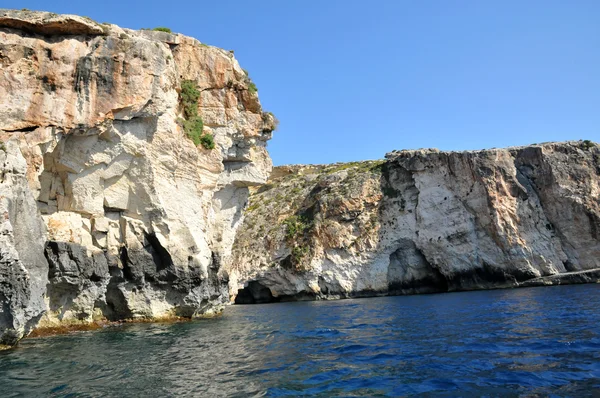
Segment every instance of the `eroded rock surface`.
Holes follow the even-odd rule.
[[[45,311],[21,303],[45,300],[46,310],[40,325],[108,319],[199,316],[218,312],[227,301],[228,277],[222,266],[229,258],[237,226],[248,197],[248,187],[265,182],[272,165],[265,147],[274,127],[274,116],[263,112],[255,91],[248,89],[251,81],[230,52],[206,45],[193,38],[163,32],[130,30],[80,17],[28,11],[0,10],[0,137],[15,158],[20,157],[19,182],[5,188],[29,207],[10,207],[3,231],[22,225],[25,213],[32,224],[43,221],[47,229],[47,247],[30,247],[36,259],[25,259],[15,232],[5,232],[8,242],[2,246],[3,278],[31,278],[22,294],[15,286],[3,291],[2,305],[12,307],[5,313],[0,329],[8,325],[20,336],[29,328],[22,321],[8,319],[16,315],[14,306],[24,306],[31,310],[30,322]],[[215,149],[195,145],[181,128],[183,115],[181,89],[183,80],[191,82],[201,92],[196,106],[204,124],[203,133],[214,136]],[[17,251],[4,255],[13,243]],[[43,276],[35,274],[44,266]]]
[[[38,214],[35,201],[26,178],[27,164],[14,140],[0,146],[0,326],[0,345],[11,345],[31,331],[46,309],[43,298],[47,282],[47,267],[43,254],[46,237],[45,226]]]
[[[469,152],[442,152],[435,150],[400,151],[389,153],[385,161],[363,162],[322,166],[287,166],[275,168],[270,181],[252,195],[243,226],[239,230],[229,271],[232,298],[239,294],[242,303],[272,301],[436,292],[529,285],[588,282],[597,279],[598,271],[580,272],[600,268],[600,147],[595,143],[581,141]]]

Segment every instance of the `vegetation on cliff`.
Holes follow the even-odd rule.
[[[270,181],[259,188],[252,196],[251,201],[246,210],[246,218],[238,236],[238,245],[234,250],[241,252],[248,250],[252,258],[269,257],[266,253],[283,251],[283,261],[268,263],[274,266],[278,265],[301,272],[309,269],[312,260],[322,248],[321,242],[324,238],[336,246],[352,246],[361,251],[375,226],[371,214],[374,208],[357,217],[360,231],[352,238],[342,238],[343,243],[338,242],[338,237],[326,238],[333,235],[343,221],[338,219],[338,214],[342,209],[353,208],[355,198],[363,197],[362,191],[372,186],[379,186],[385,161],[378,160],[327,165],[295,166],[284,166],[276,169]],[[264,240],[257,241],[253,236],[265,236]],[[253,243],[257,244],[251,249],[247,246]],[[273,215],[277,221],[273,223]]]
[[[201,145],[206,149],[210,150],[215,148],[214,138],[211,134],[203,132],[204,123],[201,117],[198,113],[198,101],[201,94],[197,87],[197,84],[191,80],[184,80],[181,84],[181,89],[180,96],[183,107],[183,113],[185,118],[180,121],[187,136],[193,141],[195,145]]]
[[[2,254],[0,296],[7,298],[0,321],[0,344],[13,344],[33,328],[101,320],[193,318],[217,314],[227,302],[228,278],[220,269],[230,255],[239,215],[247,200],[249,187],[264,183],[272,166],[265,146],[275,119],[262,111],[258,96],[249,94],[245,74],[231,52],[203,44],[185,35],[132,30],[111,24],[100,25],[82,16],[0,9],[3,73],[0,77],[0,108],[13,110],[3,113],[0,122],[1,193],[4,235],[0,236]]]
[[[513,286],[541,283],[549,277],[564,281],[572,273],[597,271],[600,267],[598,256],[598,163],[600,147],[592,141],[581,140],[563,143],[548,143],[524,147],[458,152],[443,152],[433,149],[395,151],[385,156],[387,161],[340,163],[331,165],[283,166],[274,169],[270,181],[252,194],[243,225],[238,231],[230,273],[240,286],[246,281],[255,281],[271,291],[274,297],[331,298],[381,294],[407,294]],[[588,281],[591,277],[577,276],[574,281]]]
[[[308,234],[313,225],[312,221],[305,216],[301,215],[294,215],[287,218],[283,223],[286,228],[286,241],[289,246],[292,249],[291,256],[292,263],[298,268],[300,268],[303,258],[309,254],[310,250],[309,238]]]
[[[245,80],[248,87],[248,91],[253,95],[257,93],[258,91],[256,84],[253,82],[249,75],[248,71],[244,69],[245,70],[243,70],[246,76]]]

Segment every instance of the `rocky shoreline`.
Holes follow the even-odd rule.
[[[0,343],[11,345],[35,329],[73,323],[176,317],[194,318],[218,313],[228,302],[228,277],[221,264],[227,261],[251,186],[265,183],[272,166],[266,147],[276,123],[273,115],[262,110],[255,85],[231,53],[179,34],[149,30],[132,30],[78,16],[2,9],[0,13],[0,157],[3,227],[0,237]]]
[[[289,300],[320,299],[441,292],[566,283],[596,282],[594,270],[600,268],[600,179],[600,147],[588,140],[479,151],[444,152],[433,149],[391,152],[385,160],[329,165],[276,166],[268,183],[253,192],[244,222],[237,234],[229,269],[231,296],[244,303]]]
[[[600,146],[588,140],[479,151],[445,152],[434,149],[391,151],[384,160],[318,165],[272,166],[267,147],[278,121],[261,107],[256,86],[231,52],[204,44],[199,40],[163,30],[132,30],[78,16],[0,8],[0,242],[0,344],[11,346],[27,335],[118,325],[124,322],[175,321],[215,316],[228,304],[380,296],[572,283],[597,283],[600,276]]]
[[[62,324],[57,326],[39,327],[33,330],[26,338],[36,338],[67,334],[71,333],[93,331],[108,328],[116,328],[132,324],[141,323],[177,323],[194,321],[190,318],[176,317],[161,319],[128,319],[120,321],[100,321],[88,323],[72,324]],[[562,274],[532,279],[519,284],[515,286],[498,286],[481,290],[541,287],[595,283],[600,283],[600,268],[589,270]],[[394,292],[360,292],[355,295],[351,294],[347,297],[335,297],[317,298],[317,296],[312,297],[282,298],[278,300],[268,299],[262,302],[238,302],[237,305],[250,304],[299,301],[311,301],[319,299],[331,300],[364,298],[392,296],[397,295],[407,295],[403,293],[394,294]],[[417,293],[415,294],[432,294],[447,293],[441,292]],[[12,346],[0,346],[0,350],[12,348]],[[219,313],[213,316],[219,316]]]

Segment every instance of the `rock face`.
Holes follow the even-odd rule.
[[[48,279],[48,270],[43,253],[46,240],[46,231],[45,226],[39,215],[26,178],[27,165],[16,142],[10,141],[0,146],[0,215],[1,219],[0,234],[0,344],[12,345],[32,330],[46,308],[43,297]]]
[[[364,162],[323,166],[291,166],[275,168],[270,181],[252,195],[243,226],[238,230],[233,260],[229,265],[231,297],[238,303],[435,292],[560,283],[578,283],[598,280],[600,264],[600,146],[586,141],[537,145],[527,147],[467,152],[442,152],[435,150],[401,151],[388,154],[385,161]]]
[[[134,31],[76,16],[26,11],[0,10],[0,137],[7,150],[0,153],[3,164],[2,201],[3,220],[0,268],[1,332],[5,343],[20,337],[42,316],[41,325],[90,321],[94,319],[155,318],[174,316],[194,317],[217,312],[227,301],[228,276],[224,270],[248,195],[248,186],[264,184],[272,166],[265,146],[274,128],[274,116],[263,112],[252,83],[231,52],[202,44],[196,39],[164,32]],[[193,105],[202,119],[201,134],[214,137],[215,149],[195,145],[184,133],[182,81],[196,88],[200,96]]]
[[[231,300],[241,303],[446,291],[511,286],[590,282],[600,278],[600,147],[588,141],[462,153],[427,150],[392,152],[386,160],[322,166],[288,166],[275,169],[265,186],[272,165],[265,147],[277,122],[271,114],[263,112],[252,81],[230,53],[181,35],[152,31],[134,31],[76,16],[0,9],[0,344],[13,344],[35,327],[120,319],[209,316],[218,312]],[[255,191],[248,205],[250,187]]]

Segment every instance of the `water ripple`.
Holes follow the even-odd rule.
[[[254,396],[259,397],[324,396],[477,396],[522,395],[593,396],[600,386],[600,285],[585,285],[418,296],[379,298],[330,302],[311,302],[229,307],[221,318],[190,323],[129,325],[92,332],[26,340],[17,349],[0,353],[0,395],[11,397],[47,396],[54,397],[159,396]]]

